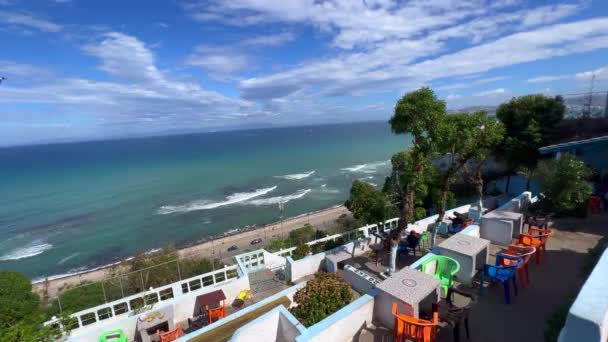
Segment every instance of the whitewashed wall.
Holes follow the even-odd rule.
[[[605,250],[603,254],[589,277],[583,286],[569,312],[567,318],[566,323],[561,332],[559,338],[559,342],[603,342],[608,341],[608,250]]]
[[[335,342],[350,341],[361,328],[371,323],[374,311],[374,297],[368,295],[364,295],[325,319],[308,328],[306,333],[296,339],[297,342],[324,342],[331,341]]]

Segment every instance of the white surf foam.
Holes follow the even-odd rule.
[[[356,165],[340,169],[343,171],[350,172],[375,173],[379,167],[387,165],[390,163],[390,159],[386,161],[381,161],[363,164]]]
[[[64,263],[73,258],[79,255],[81,253],[74,253],[60,260],[57,264],[60,265],[64,264]]]
[[[306,178],[312,175],[317,171],[313,170],[308,172],[295,174],[291,174],[280,176],[275,176],[276,178],[280,178],[290,180],[298,180]]]
[[[281,203],[285,203],[302,197],[309,193],[312,189],[301,189],[294,193],[289,195],[272,197],[268,198],[251,200],[246,203],[259,206],[264,205],[275,205]]]
[[[244,193],[235,193],[226,197],[225,201],[215,202],[210,202],[205,200],[201,201],[195,201],[184,205],[172,206],[163,206],[158,210],[158,214],[163,214],[161,215],[176,213],[181,213],[200,210],[207,210],[238,203],[247,201],[256,197],[264,195],[276,189],[277,185],[272,187],[259,189],[252,192]]]
[[[15,249],[8,253],[0,256],[0,261],[17,260],[32,257],[43,253],[53,247],[50,243],[41,243],[38,241],[26,246],[19,248]]]

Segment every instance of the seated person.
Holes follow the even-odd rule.
[[[413,248],[414,248],[417,246],[420,239],[420,235],[413,230],[411,230],[406,239],[408,247]]]
[[[461,225],[465,222],[465,218],[464,215],[457,212],[454,212],[455,217],[449,219],[452,221],[452,225],[456,226],[457,225]]]

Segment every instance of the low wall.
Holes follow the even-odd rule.
[[[303,342],[350,341],[361,328],[372,322],[374,310],[374,297],[366,294],[341,309],[328,317],[307,329],[306,333],[296,338],[295,342]]]
[[[287,297],[293,303],[293,297],[297,290],[302,288],[306,285],[306,281],[279,292],[260,301],[244,308],[222,319],[184,336],[176,340],[176,342],[186,342],[196,337],[208,332],[225,324],[231,321],[258,309],[283,297]]]
[[[608,248],[604,252],[591,274],[583,286],[569,312],[567,318],[566,323],[561,332],[559,338],[559,342],[603,342],[608,341],[608,265]]]
[[[343,276],[345,280],[352,288],[358,292],[362,293],[366,293],[377,285],[381,281],[363,271],[357,269],[349,265],[345,265],[344,270],[344,274]]]
[[[154,305],[151,309],[134,316],[121,315],[72,331],[68,339],[71,342],[79,342],[96,341],[101,334],[107,331],[119,329],[123,330],[126,336],[130,339],[135,336],[138,318],[143,314],[170,306],[173,306],[174,322],[176,324],[194,316],[196,297],[202,294],[221,289],[225,293],[228,302],[236,297],[241,290],[249,289],[249,282],[247,277],[243,277],[233,281],[223,284],[203,288],[199,290],[190,292],[188,294]]]
[[[279,306],[250,322],[237,330],[233,335],[229,342],[239,342],[260,341],[269,342],[273,341],[280,342],[290,342],[295,340],[295,338],[305,332],[304,326],[283,306]]]
[[[287,258],[286,271],[289,280],[294,282],[302,278],[315,273],[321,270],[323,266],[323,262],[327,253],[321,252],[298,260],[294,260],[290,257]]]

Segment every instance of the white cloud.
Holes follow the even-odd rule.
[[[375,50],[342,54],[330,59],[312,62],[284,71],[266,76],[246,79],[240,82],[240,87],[243,97],[250,99],[262,99],[279,98],[300,91],[314,91],[319,95],[344,95],[405,88],[410,89],[433,80],[481,73],[498,68],[560,56],[569,55],[608,47],[608,18],[598,18],[550,26],[530,31],[515,33],[490,42],[432,58],[422,59],[443,49],[443,44],[437,41],[422,40],[404,40],[387,42],[379,45]]]
[[[0,23],[8,25],[12,25],[23,28],[31,28],[39,30],[45,32],[57,32],[62,30],[62,26],[41,18],[38,18],[30,14],[22,12],[6,11],[0,10]]]
[[[469,82],[462,82],[452,83],[444,85],[433,87],[433,89],[438,90],[446,90],[461,89],[473,87],[479,85],[497,82],[503,80],[511,78],[507,76],[495,76],[497,77],[492,77],[474,80]]]
[[[196,51],[185,60],[186,65],[204,68],[211,77],[218,80],[224,80],[234,75],[250,66],[251,62],[250,58],[245,54],[235,49],[221,48],[217,48],[201,46],[195,49]]]
[[[594,70],[591,70],[577,73],[574,75],[577,79],[587,81],[589,81],[594,75],[596,80],[604,80],[608,79],[608,66],[603,66],[605,67],[598,68]]]
[[[281,33],[265,35],[261,35],[245,39],[240,41],[240,44],[244,45],[257,46],[279,46],[294,40],[295,37],[293,33],[289,32],[283,32]]]
[[[499,95],[504,94],[508,92],[508,90],[504,88],[499,88],[495,89],[489,90],[479,92],[474,94],[474,96],[483,97],[490,97]]]
[[[462,98],[462,96],[458,94],[449,94],[446,96],[446,100],[449,101],[457,100]]]
[[[550,76],[541,76],[530,78],[526,80],[529,83],[543,83],[566,79],[571,78],[571,75],[552,75]]]

